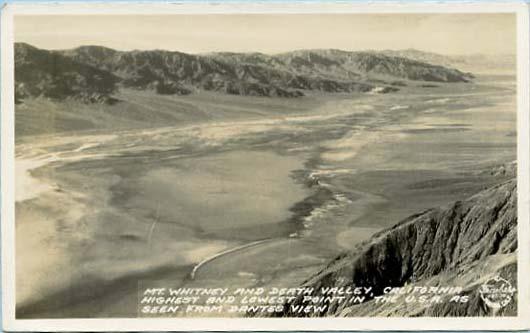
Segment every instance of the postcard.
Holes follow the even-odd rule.
[[[528,6],[522,3],[486,4],[250,4],[7,4],[2,11],[2,71],[1,168],[3,307],[4,329],[11,331],[286,330],[528,329],[530,316],[529,132],[529,41]]]

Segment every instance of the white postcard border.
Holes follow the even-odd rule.
[[[530,214],[530,186],[529,177],[530,167],[529,64],[530,60],[529,43],[529,6],[521,2],[508,3],[332,3],[219,3],[213,4],[199,3],[149,4],[145,3],[83,4],[12,4],[4,5],[1,18],[1,85],[2,89],[1,112],[1,172],[2,300],[3,330],[10,331],[166,331],[172,330],[187,331],[205,330],[210,331],[270,331],[293,330],[303,331],[332,330],[517,330],[530,328]],[[112,15],[185,14],[296,13],[499,13],[517,13],[517,43],[518,169],[518,317],[481,318],[476,317],[440,318],[289,318],[267,319],[250,318],[238,319],[183,319],[146,319],[130,318],[108,319],[46,319],[23,320],[15,319],[15,252],[14,157],[14,80],[13,15],[106,14]]]

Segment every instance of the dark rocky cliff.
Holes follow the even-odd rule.
[[[468,315],[474,316],[490,314],[491,310],[483,303],[477,289],[490,278],[499,275],[508,280],[515,286],[516,279],[517,219],[517,200],[516,181],[512,180],[485,190],[464,201],[458,201],[447,207],[432,209],[408,218],[391,228],[374,235],[370,240],[358,246],[356,250],[337,258],[319,273],[304,284],[319,290],[324,287],[374,286],[373,296],[383,295],[383,287],[420,286],[463,286],[464,290],[462,294],[469,295],[469,302],[457,305],[446,303],[425,305],[387,304],[378,304],[372,299],[362,304],[352,305],[329,303],[325,312],[308,315],[333,316],[382,316],[405,315],[411,316]],[[507,306],[499,310],[498,314],[515,314],[516,299]],[[283,316],[300,316],[300,313],[292,314],[287,306]],[[304,305],[301,297],[289,305]]]

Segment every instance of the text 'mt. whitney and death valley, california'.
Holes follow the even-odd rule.
[[[14,227],[15,319],[154,318],[238,318],[242,320],[338,317],[510,317],[518,315],[518,285],[517,102],[517,13],[269,14],[91,15],[14,15]]]

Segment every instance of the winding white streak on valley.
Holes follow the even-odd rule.
[[[256,241],[239,246],[232,248],[226,250],[215,254],[203,260],[196,265],[195,265],[190,274],[190,279],[194,280],[199,269],[203,266],[216,259],[229,254],[245,249],[263,244],[269,242],[279,239],[274,239],[268,238],[270,239],[265,239]]]

